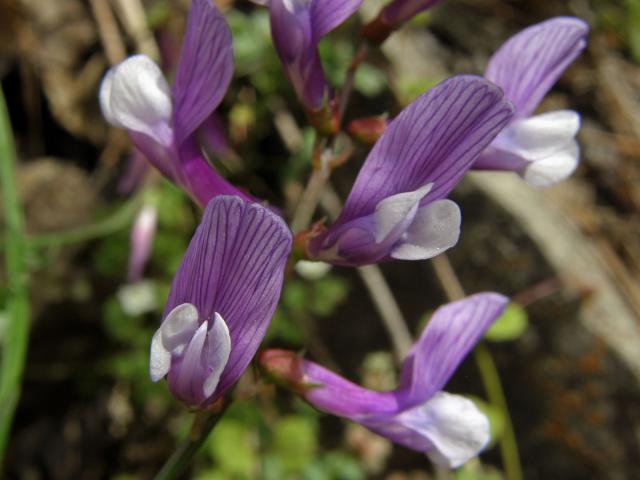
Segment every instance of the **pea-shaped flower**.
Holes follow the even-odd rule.
[[[212,403],[237,381],[248,365],[263,338],[278,301],[283,281],[283,272],[291,246],[291,233],[282,219],[271,211],[257,204],[251,204],[232,196],[219,196],[211,200],[184,256],[173,281],[160,327],[152,338],[150,358],[150,376],[154,382],[166,377],[169,388],[174,396],[189,406],[202,407]]]
[[[479,453],[489,441],[489,421],[468,398],[441,391],[459,364],[480,339],[485,331],[502,312],[508,300],[501,295],[484,292],[441,307],[435,313],[404,361],[399,388],[386,392],[371,391],[357,385],[313,362],[302,359],[297,353],[280,350],[266,350],[259,355],[260,367],[293,390],[313,406],[323,411],[354,421],[395,442],[411,449],[426,453],[433,462],[454,469]]]
[[[484,76],[502,88],[506,97],[514,103],[516,111],[511,121],[474,165],[475,169],[516,171],[528,183],[535,186],[548,186],[566,178],[575,170],[579,161],[579,147],[575,139],[580,126],[580,115],[573,110],[559,110],[531,116],[539,103],[564,71],[584,49],[589,28],[585,21],[570,17],[557,17],[532,26],[511,37],[490,59]]]
[[[417,260],[431,258],[456,244],[459,236],[460,210],[454,202],[445,198],[480,154],[508,122],[513,110],[511,103],[504,98],[501,90],[490,82],[477,76],[457,76],[444,81],[415,100],[392,121],[378,140],[361,168],[343,209],[333,225],[308,241],[307,248],[309,257],[338,265],[353,266],[375,263],[391,259]]]
[[[321,39],[351,16],[361,4],[363,0],[253,0],[254,2],[268,6],[270,15],[271,31],[274,45],[286,75],[300,100],[312,117],[326,107],[330,96],[330,90],[324,75],[317,48]]]
[[[173,86],[170,88],[159,67],[149,58],[143,55],[132,56],[109,70],[102,83],[100,91],[100,103],[104,117],[113,125],[126,129],[134,144],[162,174],[185,190],[201,205],[205,206],[213,196],[221,194],[237,195],[249,200],[248,196],[238,190],[217,174],[208,163],[201,150],[197,140],[198,128],[207,126],[213,112],[222,100],[232,77],[233,57],[231,34],[223,16],[210,0],[193,0],[190,12]]]

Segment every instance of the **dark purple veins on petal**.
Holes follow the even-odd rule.
[[[282,285],[284,268],[291,246],[291,233],[281,218],[263,206],[248,203],[235,196],[218,196],[209,202],[201,222],[187,250],[175,277],[165,309],[165,317],[175,306],[185,303],[193,303],[198,310],[202,321],[214,317],[215,312],[219,313],[227,324],[231,339],[231,353],[214,397],[225,390],[239,378],[258,348],[278,302]]]
[[[233,69],[233,55],[231,34],[223,15],[214,5],[211,0],[193,0],[189,15],[175,80],[172,90],[174,103],[173,119],[177,142],[180,143],[196,129],[218,106],[226,92],[232,77]]]
[[[446,197],[477,157],[507,123],[513,112],[513,107],[498,87],[480,77],[460,75],[446,80],[422,95],[401,112],[389,125],[370,153],[358,176],[337,224],[371,213],[382,199],[398,193],[413,191],[426,184],[433,182],[434,187],[420,204]]]

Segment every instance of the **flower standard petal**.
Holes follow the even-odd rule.
[[[564,71],[582,51],[586,44],[586,38],[589,28],[585,22],[579,19],[570,17],[557,17],[532,26],[511,37],[491,58],[485,71],[485,77],[495,83],[503,89],[505,94],[516,106],[517,110],[514,118],[522,118],[531,114],[548,91]]]
[[[409,408],[423,403],[443,388],[457,367],[479,340],[490,325],[502,312],[509,301],[505,296],[493,293],[480,293],[440,307],[434,314],[420,337],[407,356],[402,369],[400,386],[398,393],[403,408]]]
[[[181,143],[186,138],[200,125],[204,122],[218,105],[227,91],[233,72],[233,55],[231,34],[222,14],[214,5],[211,0],[193,0],[189,13],[186,30],[176,74],[176,78],[172,90],[175,106],[173,121],[177,143]]]
[[[277,303],[282,285],[284,268],[291,246],[291,233],[282,219],[271,211],[259,205],[248,203],[235,196],[218,196],[209,202],[199,226],[184,256],[173,282],[165,309],[167,314],[180,304],[191,303],[197,308],[201,321],[222,317],[228,329],[231,347],[228,361],[214,392],[206,401],[211,402],[217,398],[237,380],[248,365],[264,335]],[[203,385],[212,370],[202,376]]]

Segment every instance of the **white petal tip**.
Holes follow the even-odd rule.
[[[571,142],[547,157],[529,163],[520,173],[523,179],[529,184],[535,187],[547,187],[564,180],[570,176],[576,169],[579,163],[579,147],[576,141],[572,140]]]
[[[169,372],[171,363],[171,353],[162,346],[161,332],[160,328],[154,335],[152,339],[150,351],[150,361],[149,372],[152,382],[157,382],[164,377]]]
[[[203,385],[203,392],[206,397],[210,397],[214,393],[224,369],[228,362],[231,349],[231,340],[228,326],[220,314],[216,312],[211,330],[207,333],[206,348],[206,361],[212,368]]]
[[[443,199],[431,203],[419,209],[412,224],[402,242],[391,252],[391,257],[400,260],[422,260],[434,257],[452,247],[458,242],[460,232],[461,214],[458,205],[451,200]]]
[[[433,186],[433,183],[429,183],[414,191],[400,193],[385,198],[376,205],[375,212],[376,234],[375,240],[378,244],[382,242],[400,225],[404,222],[411,222],[413,216],[418,207],[420,200],[426,196]]]
[[[490,440],[490,429],[488,419],[471,400],[459,395],[450,394],[446,392],[439,392],[426,403],[434,425],[430,430],[428,437],[435,447],[426,453],[432,461],[438,465],[448,468],[457,468],[472,458],[478,455]]]
[[[102,82],[99,95],[101,108],[105,117],[112,125],[148,135],[165,146],[170,140],[170,123],[172,112],[172,105],[169,87],[160,69],[149,57],[142,55],[134,55],[108,71]]]

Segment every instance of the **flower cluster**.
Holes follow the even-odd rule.
[[[233,68],[232,37],[222,14],[210,0],[193,0],[172,88],[151,58],[135,55],[109,70],[102,83],[100,99],[103,114],[111,124],[126,129],[135,146],[163,175],[186,191],[205,211],[175,276],[160,325],[151,342],[150,373],[153,382],[164,378],[174,396],[190,407],[205,408],[220,398],[238,379],[256,353],[278,302],[293,238],[285,219],[218,175],[203,153],[202,138],[224,145],[215,113],[231,81]],[[470,168],[518,172],[530,185],[548,185],[567,177],[577,167],[579,150],[574,138],[579,127],[579,114],[568,110],[532,115],[542,98],[584,47],[588,26],[575,18],[556,18],[530,27],[508,40],[489,61],[484,76],[458,75],[447,79],[418,97],[390,122],[375,121],[377,141],[364,162],[339,217],[328,227],[317,225],[303,235],[307,258],[350,267],[396,260],[421,260],[433,257],[457,244],[462,214],[456,204],[447,197]],[[290,351],[266,350],[259,357],[262,369],[321,410],[355,421],[399,444],[428,454],[434,462],[452,468],[462,464],[486,446],[489,434],[487,419],[470,400],[441,391],[456,368],[504,308],[508,299],[495,293],[482,293],[439,308],[405,360],[398,389],[373,393]],[[295,93],[319,135],[331,138],[340,128],[339,107],[324,74],[317,47],[320,40],[356,12],[363,0],[257,0],[268,8],[274,47]],[[435,4],[436,0],[393,0],[362,31],[363,40],[378,44],[413,16]],[[131,239],[138,252],[130,275],[139,277],[154,229],[155,212],[145,211]]]

